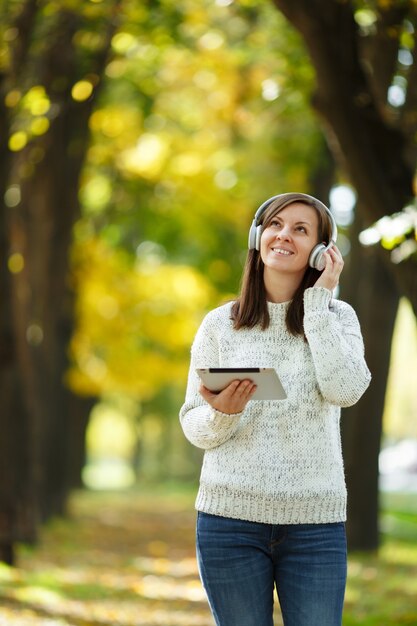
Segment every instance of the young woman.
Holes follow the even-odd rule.
[[[194,339],[186,398],[180,414],[183,431],[191,443],[205,450],[197,502],[197,551],[200,574],[217,626],[273,626],[273,592],[275,584],[285,626],[341,626],[346,576],[346,495],[339,429],[340,407],[355,404],[369,385],[370,374],[364,359],[363,341],[355,312],[347,303],[331,298],[344,264],[336,244],[337,229],[329,209],[318,200],[305,194],[289,193],[270,198],[258,209],[249,236],[249,248],[239,299],[211,311],[203,321]],[[275,367],[288,396],[284,401],[251,401],[256,388],[251,380],[234,381],[217,395],[202,386],[196,373],[198,367]]]

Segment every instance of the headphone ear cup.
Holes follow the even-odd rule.
[[[262,232],[262,225],[258,225],[256,228],[256,233],[255,238],[256,236],[255,242],[255,246],[256,250],[260,251],[260,244]]]
[[[262,225],[256,226],[255,221],[253,221],[249,231],[248,240],[248,248],[253,249],[260,250],[260,241],[262,233]]]
[[[325,266],[324,254],[328,248],[323,244],[317,244],[313,249],[310,254],[309,261],[309,266],[322,272]]]
[[[251,249],[256,249],[256,228],[255,221],[253,221],[249,230],[248,239],[248,248]]]

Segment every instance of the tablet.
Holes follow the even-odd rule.
[[[243,380],[248,379],[256,383],[257,388],[250,400],[278,400],[285,399],[287,396],[275,369],[271,368],[198,368],[196,371],[205,387],[214,392],[219,392],[225,388],[229,383],[236,379]]]

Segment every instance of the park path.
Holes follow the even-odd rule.
[[[164,485],[140,486],[130,491],[109,493],[88,491],[75,492],[70,499],[68,518],[52,520],[43,528],[37,545],[32,548],[23,545],[19,550],[17,567],[13,568],[0,564],[0,626],[214,626],[198,576],[194,543],[195,512],[194,507],[195,487]],[[345,605],[344,626],[417,626],[417,509],[413,498],[393,494],[386,504],[388,508],[382,519],[385,528],[384,541],[378,554],[350,554],[348,585]],[[275,607],[275,626],[282,626],[278,603]]]
[[[214,626],[199,579],[195,557],[194,538],[195,513],[193,504],[195,489],[170,488],[166,486],[144,487],[125,492],[113,493],[82,491],[73,494],[69,502],[69,518],[53,520],[42,531],[39,543],[33,549],[21,546],[16,569],[0,565],[0,626]],[[281,624],[279,615],[275,623]]]
[[[70,499],[68,519],[52,521],[43,529],[39,544],[33,549],[20,548],[17,568],[0,567],[0,625],[49,626],[209,626],[213,624],[199,580],[194,553],[194,513],[191,492],[154,488],[121,493],[78,492]]]

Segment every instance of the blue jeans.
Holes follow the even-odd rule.
[[[345,527],[343,523],[286,525],[272,525],[221,517],[199,512],[197,522],[197,554],[200,574],[215,621],[217,626],[273,626],[273,592],[275,583],[285,626],[341,626],[346,578],[347,564]]]

